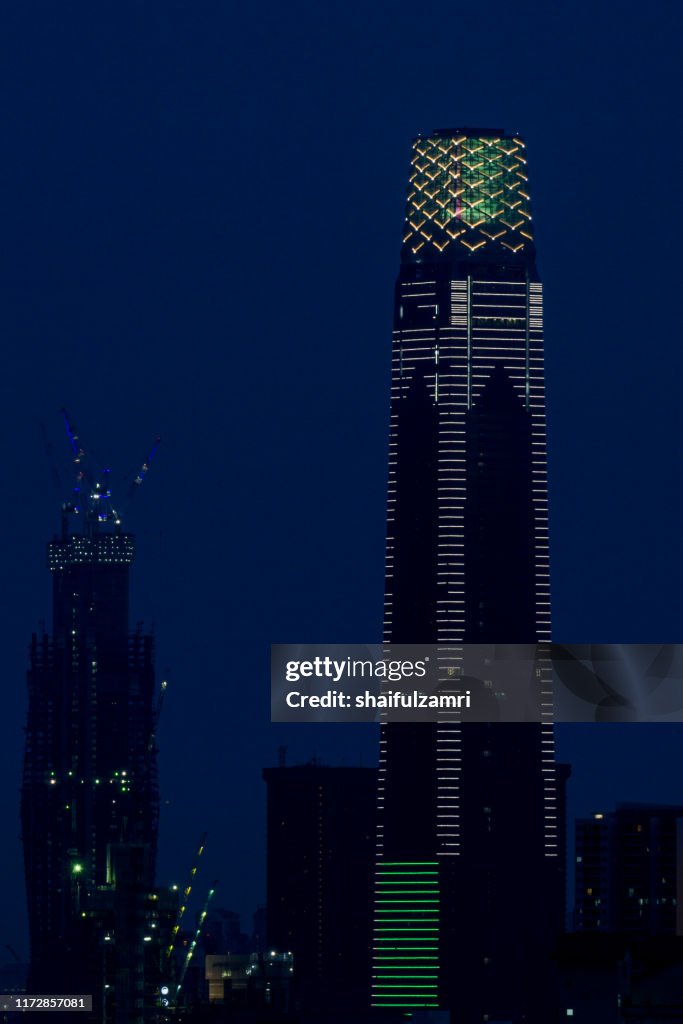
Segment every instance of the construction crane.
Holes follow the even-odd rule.
[[[154,441],[151,451],[143,462],[136,476],[132,481],[128,490],[128,498],[132,496],[143,482],[149,470],[161,442],[161,438],[157,436]]]
[[[218,881],[214,881],[208,892],[202,911],[200,915],[194,937],[190,945],[182,967],[181,974],[177,985],[173,1002],[177,1004],[185,977],[199,940],[207,915],[210,902],[213,897]]]
[[[187,883],[183,891],[179,908],[175,923],[171,932],[170,942],[165,954],[168,960],[171,957],[175,946],[175,942],[180,928],[180,924],[186,910],[187,905],[199,864],[199,861],[204,851],[207,835],[205,831],[201,836],[193,865],[190,872]]]
[[[66,408],[62,407],[60,411],[70,450],[75,472],[70,494],[65,499],[62,479],[54,455],[54,451],[44,424],[40,424],[43,446],[52,474],[54,483],[62,499],[62,523],[64,533],[68,532],[67,519],[72,515],[81,517],[86,521],[88,533],[99,524],[109,523],[118,528],[122,523],[121,515],[113,503],[110,481],[111,469],[102,469],[95,478],[90,462],[91,455],[82,443],[78,429]],[[129,485],[127,492],[126,511],[128,502],[145,480],[162,440],[156,436],[149,452]]]
[[[113,505],[111,490],[109,485],[110,469],[104,469],[101,473],[101,482],[95,480],[87,461],[87,452],[81,441],[78,431],[66,408],[62,408],[61,412],[76,471],[71,499],[64,502],[63,509],[64,513],[85,514],[90,522],[112,522],[117,526],[121,526],[121,517]],[[144,481],[162,440],[158,435],[154,440],[152,447],[129,486],[127,496],[129,500]],[[41,426],[45,450],[52,465],[52,452],[43,427]],[[59,476],[53,467],[53,475],[59,484]]]
[[[76,468],[76,475],[71,501],[64,502],[63,513],[84,514],[89,524],[112,522],[117,526],[121,526],[121,517],[113,505],[109,479],[111,471],[107,469],[102,470],[102,482],[95,481],[91,471],[86,462],[87,456],[85,448],[81,444],[79,435],[66,409],[62,408],[61,412]]]
[[[86,455],[85,451],[80,444],[79,436],[70,418],[66,409],[62,407],[61,412],[74,457],[74,461],[77,465],[84,460]]]
[[[67,410],[63,407],[60,411],[62,416],[69,443],[72,451],[73,461],[76,468],[75,480],[72,491],[73,495],[71,502],[65,502],[64,511],[79,514],[82,510],[82,492],[83,486],[86,482],[86,470],[85,465],[86,453],[80,442],[79,435],[68,414]]]

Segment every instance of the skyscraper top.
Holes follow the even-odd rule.
[[[462,128],[458,129],[436,129],[431,136],[419,136],[414,140],[404,233],[403,260],[407,262],[478,259],[492,255],[511,261],[515,258],[533,261],[534,249],[523,140],[515,135],[507,136],[499,129]]]
[[[62,416],[72,454],[75,473],[71,494],[62,504],[62,535],[48,545],[48,564],[51,571],[57,573],[85,565],[130,565],[135,558],[133,535],[122,531],[122,515],[114,505],[110,483],[110,470],[104,468],[96,479],[86,451],[82,444],[77,430],[66,410],[62,408]],[[129,499],[144,481],[162,439],[156,437],[153,445],[127,490]],[[51,447],[45,437],[47,452],[51,453]]]
[[[434,128],[431,134],[435,136],[446,137],[464,135],[470,137],[505,137],[506,134],[503,128],[488,128],[468,126],[461,126],[454,128]],[[510,137],[514,137],[517,133],[513,133]]]

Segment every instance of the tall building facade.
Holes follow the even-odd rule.
[[[358,1016],[367,1011],[372,937],[372,875],[374,859],[377,769],[365,767],[334,767],[316,764],[267,768],[263,773],[267,786],[267,932],[270,949],[293,954],[292,1006],[316,1019],[334,1009]]]
[[[53,584],[52,633],[32,637],[28,678],[29,699],[21,803],[21,814],[32,963],[28,985],[30,993],[92,993],[98,1019],[143,1020],[144,987],[149,985],[149,959],[159,944],[153,941],[158,896],[153,891],[158,819],[158,794],[155,739],[153,637],[139,628],[131,633],[128,618],[129,569],[134,557],[134,536],[123,531],[106,487],[93,486],[80,506],[64,513],[62,533],[48,545],[48,564]],[[109,998],[118,1000],[118,1010],[105,1014],[102,1008]]]
[[[385,599],[385,642],[440,644],[443,678],[458,673],[462,643],[531,643],[550,639],[550,616],[542,288],[536,267],[524,142],[502,130],[443,129],[414,141],[400,271],[395,293]],[[459,712],[450,712],[436,724],[385,724],[381,729],[372,1004],[378,1008],[451,1010],[456,1021],[545,1021],[552,1002],[548,953],[563,924],[563,771],[555,762],[551,714],[539,725],[459,724]]]
[[[624,803],[611,811],[576,820],[575,864],[575,930],[582,932],[604,932],[638,937],[683,935],[683,806],[673,806]]]

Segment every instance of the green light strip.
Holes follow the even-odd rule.
[[[438,953],[438,946],[431,944],[427,941],[419,945],[408,946],[403,944],[410,941],[416,941],[407,936],[403,938],[378,938],[377,942],[384,945],[377,948],[381,952],[390,952],[394,951],[400,953],[408,951]],[[435,954],[434,958],[435,962],[437,958]],[[434,939],[430,940],[433,944]]]
[[[383,861],[378,867],[379,869],[390,866],[402,868],[412,866],[437,867],[439,863],[434,861],[426,862],[391,862]]]
[[[423,944],[415,946],[401,946],[400,949],[396,947],[395,943],[409,941],[407,937],[404,939],[398,939],[394,940],[387,938],[379,938],[377,941],[384,944],[389,949],[395,948],[398,952],[413,951],[418,951],[423,952],[430,951],[438,951],[438,946]],[[437,960],[436,956],[432,959]]]
[[[377,878],[378,882],[385,884],[391,884],[402,887],[414,885],[415,886],[428,886],[438,888],[438,878],[421,876],[417,877],[411,874],[403,876],[378,874]]]
[[[398,878],[399,877],[389,878],[386,876],[376,878],[375,884],[385,890],[389,888],[412,889],[417,889],[439,891],[438,879],[416,878],[413,876]]]
[[[438,877],[438,870],[434,868],[406,869],[400,870],[396,868],[389,870],[378,868],[375,874],[380,878],[425,878],[428,880]]]
[[[432,918],[414,917],[403,918],[399,917],[377,917],[376,926],[382,925],[386,928],[396,925],[407,924],[412,925],[415,929],[419,929],[423,927],[427,927],[438,926],[439,922],[437,917]]]
[[[435,983],[425,984],[406,985],[398,984],[377,983],[372,987],[378,989],[403,989],[408,993],[420,990],[435,990],[437,987]]]
[[[405,978],[414,978],[418,981],[427,981],[431,984],[436,981],[437,974],[436,965],[432,963],[431,967],[411,968],[410,971],[420,971],[420,974],[403,974],[403,968],[399,967],[386,968],[387,971],[392,971],[392,974],[387,974],[385,980],[388,981],[401,981]],[[377,984],[381,985],[383,982],[378,981]]]
[[[420,1001],[416,1002],[412,1001],[408,1002],[404,1001],[399,1003],[380,1001],[374,1001],[371,1006],[382,1007],[404,1007],[408,1005],[414,1008],[438,1008],[438,1003]]]
[[[385,871],[383,867],[378,867],[377,872],[380,874],[401,874],[430,874],[438,874],[438,870],[436,872],[432,866],[428,871],[426,868],[420,872],[413,869],[409,871],[397,871],[395,868],[391,871]]]
[[[438,862],[385,862],[377,865],[374,940],[375,963],[373,983],[373,1006],[400,1007],[410,1010],[421,1007],[439,1006],[437,998],[439,971],[438,948],[440,895]]]
[[[438,871],[395,871],[381,871],[377,873],[382,877],[387,878],[402,877],[406,876],[411,877],[425,877],[429,878],[434,877],[438,877]]]
[[[394,888],[382,890],[381,894],[382,898],[386,895],[396,895],[400,894],[409,895],[424,895],[431,894],[438,891],[438,887],[430,885],[419,889],[413,888]],[[396,882],[391,884],[395,886]]]

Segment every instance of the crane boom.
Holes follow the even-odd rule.
[[[177,1005],[177,1003],[187,971],[197,946],[208,911],[209,904],[215,892],[217,881],[214,881],[208,892],[202,911],[200,915],[194,937],[190,945],[182,967],[180,978],[177,984],[174,1001]]]
[[[132,496],[140,485],[142,484],[149,470],[161,442],[161,437],[157,436],[149,453],[143,462],[137,474],[131,483],[128,492],[128,497]]]
[[[190,872],[187,883],[184,889],[181,897],[181,901],[175,923],[171,932],[171,936],[169,944],[166,951],[166,957],[170,958],[172,954],[180,927],[181,920],[185,913],[195,876],[197,872],[199,861],[204,851],[207,835],[206,830],[201,836],[193,865]]]
[[[86,457],[86,453],[80,442],[78,433],[68,414],[67,410],[63,407],[61,413],[73,457],[73,461],[76,469],[72,500],[65,505],[65,510],[80,513],[82,509],[83,496],[82,491],[83,485],[86,480],[86,471],[84,464]]]

